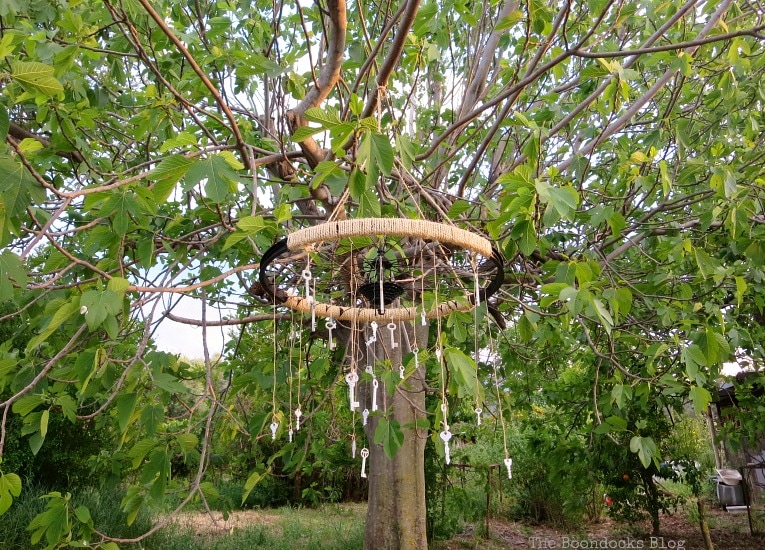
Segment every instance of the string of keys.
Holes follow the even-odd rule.
[[[356,400],[356,395],[355,391],[356,385],[359,379],[358,373],[354,370],[346,375],[345,379],[348,384],[349,388],[349,393],[350,407],[351,411],[355,411],[361,404]]]
[[[366,461],[369,455],[369,451],[366,447],[361,449],[360,453],[362,458],[361,475],[362,478],[367,478],[366,469]]]

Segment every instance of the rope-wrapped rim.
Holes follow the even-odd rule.
[[[504,279],[502,256],[492,247],[491,242],[485,238],[458,227],[425,220],[389,218],[365,218],[361,219],[334,221],[298,230],[271,247],[263,256],[260,269],[260,280],[262,287],[284,305],[293,310],[322,317],[345,321],[367,322],[376,321],[407,321],[415,319],[423,313],[420,307],[386,307],[382,312],[376,308],[365,308],[328,304],[285,293],[276,288],[268,279],[267,270],[270,263],[284,253],[309,250],[321,242],[336,242],[346,238],[376,236],[412,237],[456,246],[481,255],[496,265],[496,274],[488,286],[479,290],[479,298],[482,302],[499,289]],[[469,311],[475,306],[475,294],[470,294],[459,300],[451,299],[435,305],[424,314],[428,318],[439,318],[455,311]]]
[[[389,218],[363,218],[330,222],[298,230],[287,237],[287,247],[292,251],[299,250],[320,242],[334,242],[343,238],[358,237],[373,235],[381,235],[401,237],[414,237],[456,245],[464,249],[478,253],[488,258],[493,255],[492,245],[487,239],[463,229],[453,226],[425,220]]]

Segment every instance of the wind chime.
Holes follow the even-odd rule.
[[[336,348],[338,327],[349,327],[351,336],[347,355],[350,359],[344,378],[348,388],[350,410],[361,415],[363,426],[380,407],[380,384],[375,369],[375,342],[384,335],[390,349],[400,348],[406,333],[400,323],[411,320],[425,327],[432,319],[438,324],[435,352],[441,376],[441,428],[438,434],[443,443],[445,462],[450,464],[450,432],[445,385],[445,361],[441,336],[441,318],[455,311],[474,311],[501,287],[503,280],[503,260],[487,238],[452,225],[422,220],[387,218],[364,218],[329,222],[295,231],[271,247],[262,257],[259,275],[261,285],[271,295],[275,306],[280,305],[302,314],[310,321],[312,332],[317,330],[319,318],[324,319],[329,349]],[[363,371],[371,377],[369,406],[360,411],[358,356],[366,357],[368,361]],[[288,418],[289,431],[292,438],[292,414],[295,418],[295,430],[299,430],[301,414],[298,382],[297,407]],[[420,342],[415,338],[410,345],[416,371],[420,366]],[[280,416],[274,399],[271,429],[274,440],[278,431]],[[366,463],[370,450],[364,446],[361,450],[361,476],[366,478]],[[483,411],[476,390],[476,424],[481,425]],[[510,478],[512,464],[505,441],[505,465]],[[406,379],[407,372],[403,362],[398,366],[399,379]],[[478,365],[478,318],[476,313],[476,339],[475,360]],[[497,409],[505,437],[505,424],[501,406]],[[352,455],[356,456],[356,440],[354,434],[351,441]],[[494,363],[495,387],[499,398],[496,367]],[[366,354],[358,353],[360,346],[366,346]],[[290,385],[290,408],[294,393]]]

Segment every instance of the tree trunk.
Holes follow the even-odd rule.
[[[413,428],[415,420],[425,418],[424,368],[411,372],[403,382],[398,376],[402,357],[411,352],[415,340],[412,334],[417,333],[416,341],[421,348],[426,347],[428,328],[417,323],[398,323],[393,338],[399,347],[391,348],[391,333],[384,324],[377,330],[377,342],[369,347],[360,339],[361,355],[364,359],[363,366],[359,370],[378,361],[374,368],[379,384],[377,398],[380,412],[370,417],[366,427],[367,443],[370,452],[367,464],[369,474],[368,505],[364,550],[423,550],[427,549],[424,461],[425,442],[428,436],[428,430]],[[390,423],[395,420],[400,424],[404,435],[403,443],[392,460],[384,454],[383,445],[374,445],[374,434],[383,413]],[[360,389],[360,410],[372,410],[371,383],[364,383]],[[397,387],[391,397],[381,377],[383,369],[393,369],[393,380]],[[381,367],[379,360],[389,360],[389,366]]]
[[[705,508],[703,501],[699,496],[696,500],[699,519],[699,524],[700,528],[705,544],[706,550],[714,550],[714,546],[712,541],[708,523],[707,520]]]

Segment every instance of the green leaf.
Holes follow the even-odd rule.
[[[43,440],[46,437],[48,428],[50,411],[48,408],[42,411],[40,419],[40,426],[39,428],[40,436]]]
[[[297,129],[292,136],[292,140],[297,143],[309,138],[315,134],[324,131],[324,128],[316,128],[308,126],[302,126]]]
[[[277,223],[282,223],[291,219],[292,217],[291,205],[288,203],[284,203],[274,208],[273,213]]]
[[[212,155],[206,159],[198,161],[188,168],[185,178],[184,189],[188,190],[192,187],[206,180],[204,187],[205,196],[214,203],[218,204],[224,201],[230,191],[236,188],[238,175],[223,155]]]
[[[705,413],[708,405],[711,401],[712,397],[709,391],[702,387],[696,386],[691,386],[689,392],[689,396],[693,404],[696,414],[700,415]]]
[[[162,160],[148,175],[148,179],[155,181],[160,180],[171,182],[174,184],[178,182],[197,161],[197,159],[190,159],[178,154],[174,154]]]
[[[33,411],[40,405],[45,402],[45,398],[39,394],[27,394],[13,403],[12,407],[12,411],[20,416],[25,417]]]
[[[4,250],[0,255],[0,302],[12,299],[14,292],[14,288],[25,289],[28,282],[27,272],[21,259],[14,253],[8,250]]]
[[[115,406],[118,423],[121,433],[125,433],[132,420],[138,396],[134,393],[126,393],[118,396],[115,401],[116,401]]]
[[[188,389],[173,376],[169,373],[161,372],[163,373],[158,373],[153,376],[154,385],[167,392],[172,394],[183,393],[187,393]]]
[[[524,13],[520,10],[515,10],[509,14],[497,23],[494,30],[496,32],[500,32],[509,29],[515,26],[518,22],[523,21],[525,17]]]
[[[54,68],[37,62],[14,62],[11,66],[11,77],[26,86],[42,93],[47,96],[51,97],[63,92],[65,87],[53,76],[54,72]]]
[[[45,201],[45,195],[44,190],[21,163],[8,159],[0,158],[0,203],[4,204],[6,212],[13,217],[22,215],[34,200]]]
[[[194,450],[197,446],[199,442],[197,436],[191,433],[180,433],[176,434],[175,438],[179,446],[183,452],[189,452]]]
[[[404,436],[399,422],[395,419],[389,420],[385,417],[380,417],[374,436],[374,444],[383,444],[383,448],[385,455],[392,460],[403,443]]]
[[[359,200],[362,195],[366,192],[367,186],[367,179],[362,171],[355,167],[350,174],[349,185],[350,196],[355,200]]]
[[[644,467],[648,468],[652,461],[652,460],[658,462],[659,455],[658,450],[654,441],[651,437],[647,437],[633,436],[630,441],[630,449],[633,453],[637,453],[640,460]]]
[[[333,112],[331,113],[323,111],[321,108],[315,107],[306,110],[305,117],[308,121],[319,123],[324,129],[330,129],[342,123],[337,114]]]
[[[115,316],[122,311],[122,298],[116,293],[110,290],[99,291],[97,290],[89,290],[84,293],[80,299],[80,308],[86,308],[84,316],[90,330],[94,330],[104,323],[109,316]]]
[[[529,220],[524,220],[517,223],[513,228],[511,232],[511,237],[517,241],[519,248],[524,255],[529,256],[532,254],[537,247],[537,236],[533,225]]]
[[[252,234],[260,232],[265,226],[265,222],[262,216],[247,216],[240,219],[237,224],[238,228],[248,234]]]
[[[458,388],[458,395],[460,398],[468,396],[475,397],[478,391],[479,385],[477,378],[477,368],[473,359],[458,349],[450,347],[444,348],[444,356],[448,367]]]
[[[6,108],[2,105],[0,105],[0,142],[4,142],[9,130],[10,125],[10,121],[8,112]],[[3,38],[10,36],[11,35],[7,35]]]
[[[373,160],[382,173],[386,176],[390,176],[394,160],[394,152],[389,140],[386,136],[374,133],[371,136],[371,152]]]
[[[11,506],[14,497],[19,497],[22,489],[22,482],[20,477],[14,473],[4,474],[0,471],[0,515],[3,515]]]
[[[267,472],[263,472],[253,471],[248,477],[245,483],[244,488],[241,504],[244,505],[249,495],[255,486],[267,476]]]

